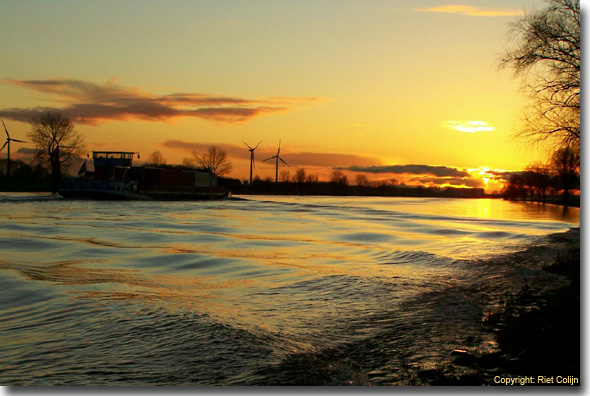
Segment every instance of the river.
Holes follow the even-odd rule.
[[[0,385],[194,385],[401,384],[409,367],[428,368],[440,363],[452,348],[468,340],[493,350],[495,342],[477,327],[487,307],[480,300],[483,293],[491,299],[509,290],[514,275],[542,276],[527,268],[488,263],[488,259],[515,252],[542,241],[543,236],[580,226],[579,208],[570,208],[565,215],[560,207],[486,199],[246,196],[220,201],[186,202],[125,202],[69,201],[51,195],[2,193],[0,203]]]

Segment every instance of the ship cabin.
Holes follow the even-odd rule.
[[[122,169],[126,170],[131,169],[133,160],[134,152],[106,151],[93,151],[94,175],[95,179],[107,180],[116,178],[117,169]]]

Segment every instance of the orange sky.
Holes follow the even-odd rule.
[[[247,180],[249,172],[249,152],[243,141],[253,146],[262,141],[256,153],[256,172],[261,178],[274,176],[274,164],[260,161],[275,154],[281,139],[281,156],[290,166],[291,175],[300,167],[326,181],[332,169],[344,169],[352,182],[359,172],[373,179],[395,179],[411,184],[469,186],[486,187],[490,191],[499,188],[493,176],[509,170],[519,170],[542,157],[542,151],[526,150],[513,137],[524,101],[510,72],[497,69],[497,58],[506,46],[508,24],[525,11],[543,4],[532,0],[476,1],[449,3],[434,0],[288,1],[275,2],[254,1],[90,2],[3,2],[0,6],[0,39],[3,63],[0,85],[0,114],[14,138],[25,140],[30,118],[41,111],[59,111],[75,120],[91,150],[137,151],[145,158],[155,150],[161,150],[169,164],[179,163],[194,149],[202,151],[211,144],[225,148],[235,167],[229,176]],[[12,144],[12,152],[18,157],[18,150],[34,148],[29,144]]]

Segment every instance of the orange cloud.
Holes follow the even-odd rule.
[[[117,120],[121,121],[136,120],[164,121],[181,117],[192,117],[214,122],[236,123],[245,122],[257,117],[288,110],[294,106],[317,101],[317,98],[299,98],[277,97],[262,99],[257,99],[198,93],[174,93],[167,95],[158,95],[143,91],[136,87],[125,87],[110,81],[102,85],[75,79],[56,79],[43,80],[4,80],[3,83],[43,93],[52,97],[54,102],[62,105],[62,107],[55,106],[24,108],[0,109],[0,116],[17,121],[30,122],[32,118],[43,112],[59,112],[81,124],[96,125],[109,120]]]
[[[450,5],[437,6],[425,8],[418,8],[417,11],[428,12],[450,13],[468,16],[487,17],[516,16],[525,14],[523,11],[504,9],[494,9],[480,8],[470,5],[456,5],[448,4]]]

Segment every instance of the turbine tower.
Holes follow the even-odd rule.
[[[272,159],[276,159],[276,175],[275,182],[278,182],[278,174],[279,164],[279,160],[285,164],[285,165],[289,166],[280,156],[280,148],[281,140],[279,140],[279,144],[277,154],[274,156],[266,159],[263,161],[267,161]]]
[[[249,185],[251,188],[252,184],[253,168],[254,166],[255,168],[254,156],[254,152],[258,147],[261,143],[263,141],[260,141],[254,148],[250,147],[247,143],[243,142],[248,148],[250,152],[250,178]]]
[[[25,141],[10,138],[10,136],[8,132],[5,124],[3,120],[2,119],[2,123],[4,127],[7,138],[6,141],[0,150],[0,153],[6,146],[7,148],[7,170],[6,177],[9,178],[10,176],[10,141],[25,143]]]

